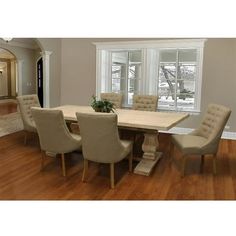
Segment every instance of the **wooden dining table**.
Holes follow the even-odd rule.
[[[143,111],[127,109],[116,109],[115,112],[118,118],[118,127],[127,129],[143,131],[144,135],[144,140],[142,145],[142,149],[144,153],[141,160],[135,168],[133,173],[149,176],[153,168],[161,157],[162,153],[158,151],[159,146],[158,137],[158,131],[166,131],[175,126],[189,116],[189,113],[175,112],[157,112]],[[69,122],[73,122],[77,121],[76,116],[76,112],[89,113],[96,112],[89,106],[65,105],[57,107],[54,108],[62,111],[64,115],[65,120]]]

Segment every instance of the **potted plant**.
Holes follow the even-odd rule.
[[[91,107],[97,112],[103,112],[108,113],[112,112],[114,113],[115,108],[113,103],[105,99],[103,100],[104,99],[100,100],[97,100],[95,96],[93,94],[92,98]]]

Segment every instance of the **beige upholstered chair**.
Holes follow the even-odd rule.
[[[156,111],[157,109],[157,107],[158,97],[153,95],[134,95],[133,98],[133,109],[135,110],[152,111]]]
[[[105,100],[105,99],[111,102],[115,105],[115,108],[121,108],[122,106],[122,96],[123,98],[122,94],[116,93],[101,93],[101,99]]]
[[[23,123],[25,133],[25,137],[24,142],[26,145],[27,141],[27,137],[29,132],[32,132],[37,133],[36,127],[31,112],[31,107],[40,107],[40,105],[38,97],[36,94],[31,94],[33,95],[28,95],[18,96],[17,99],[21,116]]]
[[[62,111],[42,108],[31,108],[33,117],[36,125],[39,137],[42,154],[42,169],[44,165],[45,152],[49,152],[57,154],[61,154],[62,170],[63,176],[66,176],[65,162],[64,158],[66,153],[81,149],[81,137],[78,135],[70,133],[66,125]]]
[[[132,142],[125,140],[120,140],[118,132],[117,121],[117,115],[112,113],[94,113],[90,114],[82,113],[76,113],[82,139],[82,150],[84,158],[84,168],[82,180],[84,182],[88,167],[88,161],[91,161],[101,163],[110,163],[110,174],[111,188],[114,188],[114,164],[120,161],[124,158],[129,155],[129,171],[132,172]]]
[[[172,135],[172,141],[173,145],[171,155],[173,155],[174,147],[175,146],[180,150],[183,155],[182,164],[182,177],[185,173],[185,164],[187,155],[201,155],[202,165],[204,160],[204,155],[209,154],[213,154],[213,171],[216,175],[216,156],[220,139],[223,131],[231,112],[230,109],[221,105],[213,104],[209,104],[208,108],[204,118],[199,128],[198,128],[189,134],[185,135]]]

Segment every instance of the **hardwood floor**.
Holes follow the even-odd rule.
[[[4,103],[0,103],[0,115],[4,115],[18,111],[17,110],[17,104],[12,102],[8,102]]]
[[[180,199],[184,200],[229,199],[236,199],[236,141],[228,140],[222,140],[219,147],[217,167],[218,174],[213,176],[212,156],[207,156],[205,161],[203,173],[200,173],[200,158],[193,156],[188,159],[186,169],[186,176],[182,179],[178,169],[180,166],[180,155],[175,148],[175,163],[170,167],[168,154],[169,148],[169,141],[170,135],[166,134],[160,134],[160,149],[165,153],[149,177],[128,173],[128,160],[125,160],[115,165],[115,176],[116,184],[115,189],[109,189],[109,165],[100,165],[93,163],[89,166],[88,178],[86,183],[82,183],[83,160],[81,153],[74,153],[66,158],[67,177],[63,177],[61,173],[60,158],[47,157],[44,170],[40,172],[41,162],[41,154],[37,137],[33,137],[26,147],[23,143],[24,137],[23,132],[19,132],[0,138],[0,199],[69,199],[110,200],[176,200]]]

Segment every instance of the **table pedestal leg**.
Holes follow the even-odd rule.
[[[157,162],[161,157],[162,153],[157,151],[159,146],[158,137],[158,132],[154,132],[156,133],[148,133],[144,134],[144,141],[142,147],[143,152],[144,152],[142,160],[139,163],[134,170],[134,173],[144,175],[149,176],[152,170]]]

